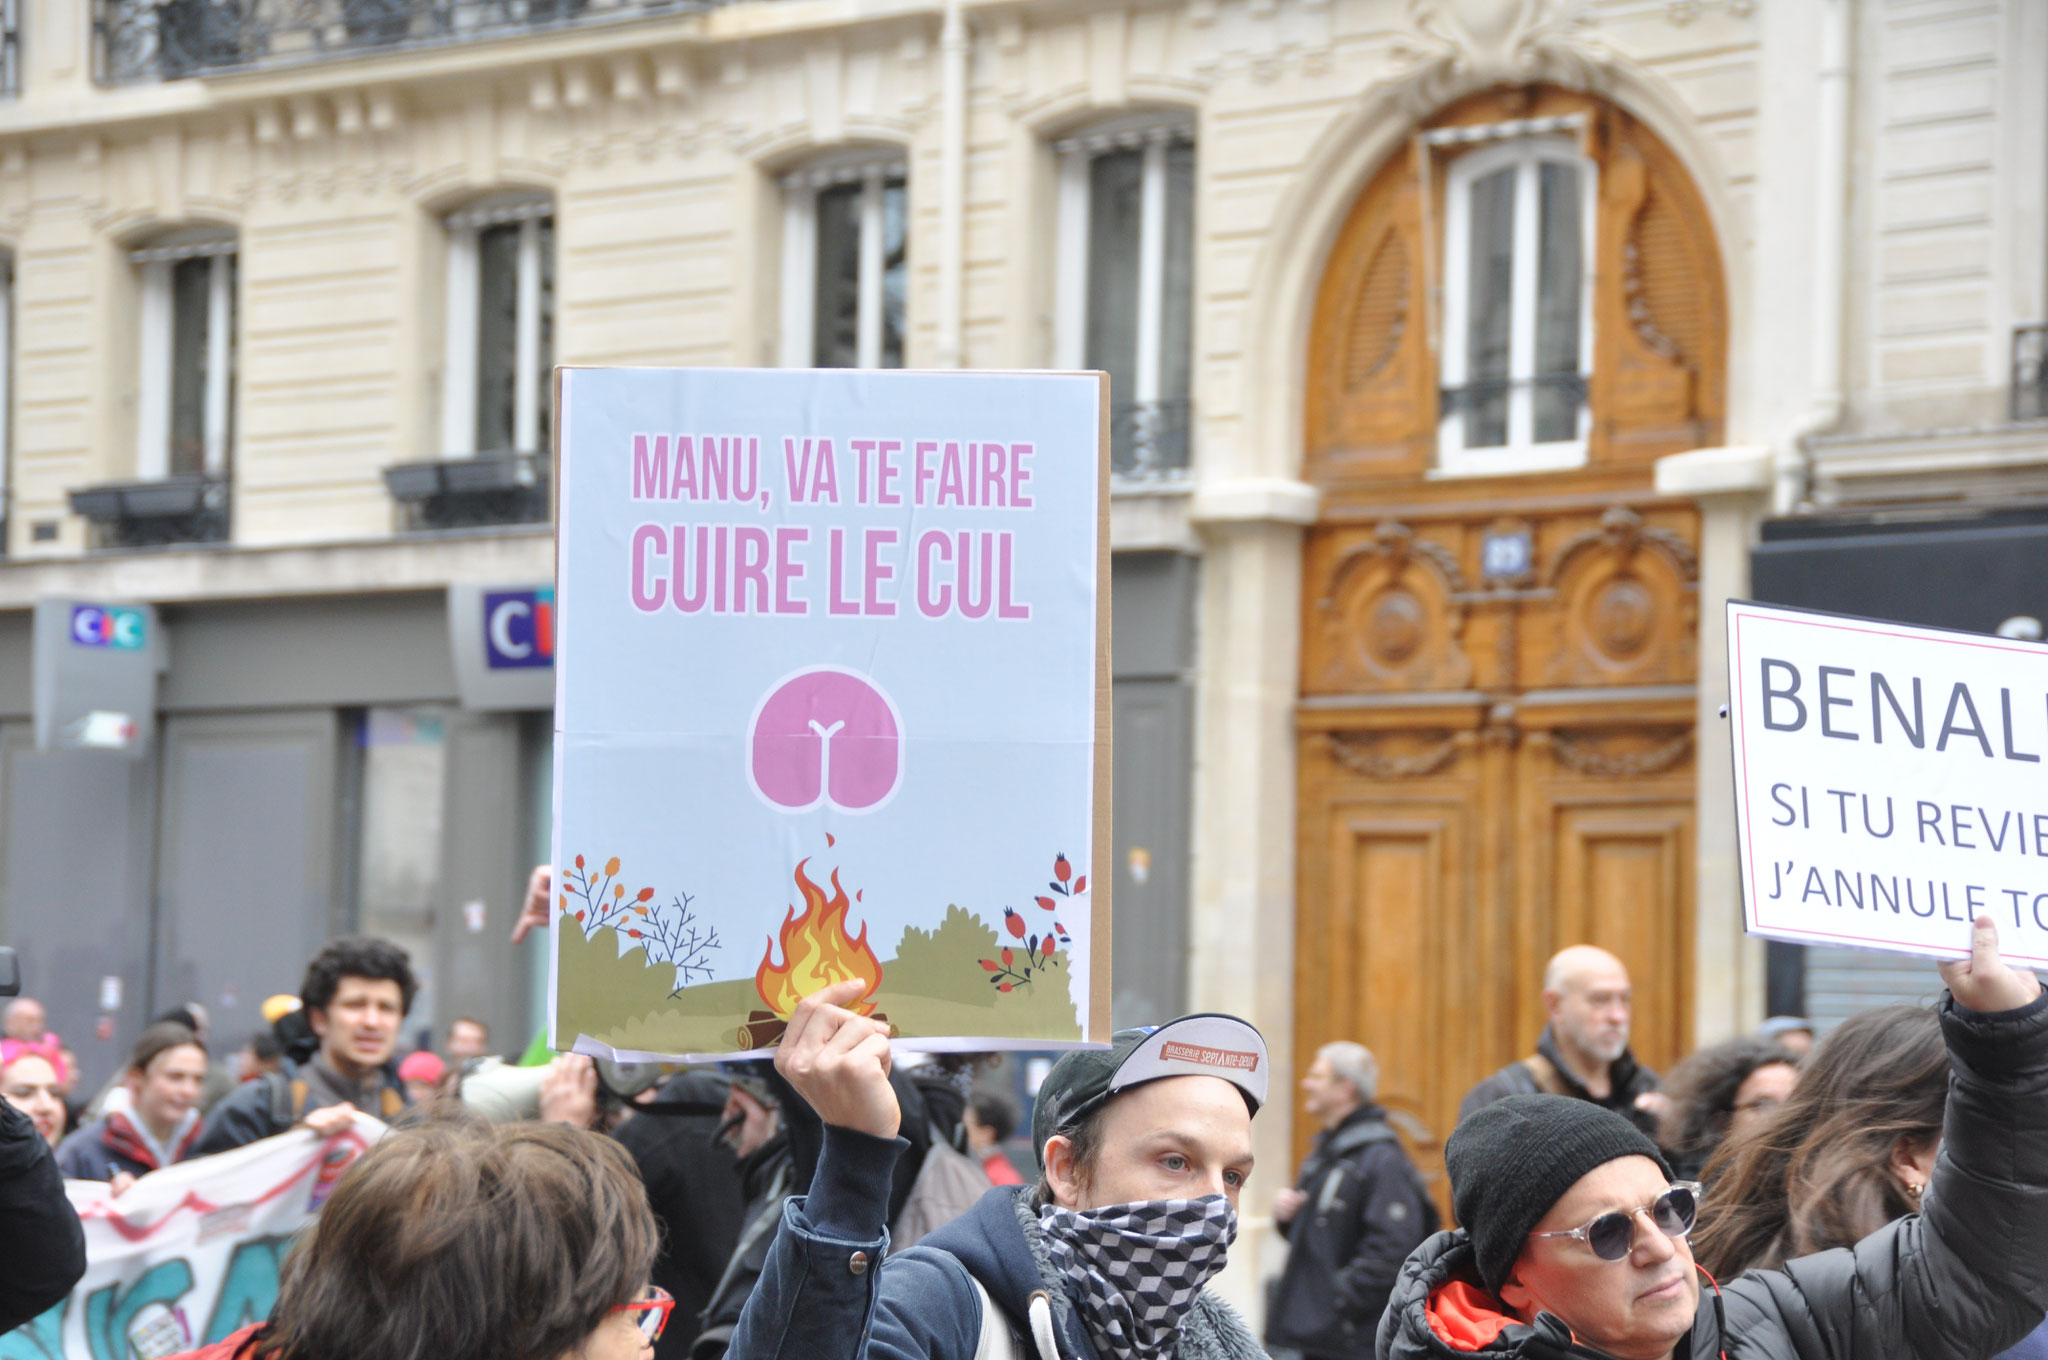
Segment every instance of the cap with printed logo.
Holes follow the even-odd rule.
[[[1042,1165],[1046,1140],[1075,1126],[1116,1095],[1152,1081],[1179,1076],[1212,1076],[1228,1081],[1237,1087],[1254,1115],[1268,1094],[1269,1056],[1263,1038],[1253,1026],[1236,1016],[1198,1013],[1155,1026],[1115,1032],[1108,1050],[1070,1051],[1057,1062],[1038,1090],[1032,1124],[1034,1150]]]

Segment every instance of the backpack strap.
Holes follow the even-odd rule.
[[[978,1302],[980,1325],[974,1360],[1064,1360],[1058,1347],[1049,1300],[1044,1291],[1034,1292],[1030,1302],[1030,1318],[1036,1353],[1026,1347],[979,1279],[969,1269],[968,1276]]]
[[[1570,1096],[1572,1092],[1555,1065],[1539,1051],[1522,1060],[1520,1065],[1526,1069],[1540,1092],[1558,1096]]]
[[[979,1333],[973,1360],[1029,1360],[1022,1353],[1018,1340],[1005,1317],[981,1282],[969,1270],[968,1277],[977,1300],[979,1312]]]

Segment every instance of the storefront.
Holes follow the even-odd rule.
[[[408,1024],[407,1046],[464,1014],[485,1020],[498,1047],[522,1049],[537,1019],[536,949],[514,950],[507,939],[529,867],[546,854],[552,678],[546,585],[168,605],[148,613],[160,659],[153,736],[127,751],[105,735],[94,749],[37,749],[34,641],[30,612],[0,613],[0,892],[6,941],[21,953],[25,990],[40,999],[94,1082],[105,1078],[150,1015],[191,1000],[210,1008],[217,1049],[229,1050],[256,1029],[265,996],[297,990],[305,960],[330,935],[364,930],[394,938],[411,951],[423,985]],[[89,736],[73,721],[52,747]]]

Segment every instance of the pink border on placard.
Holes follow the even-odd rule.
[[[2008,645],[1994,639],[1977,640],[1928,636],[1923,631],[1903,632],[1882,627],[1779,617],[1769,619],[1773,623],[1919,641],[1976,649],[2041,655],[2039,648]],[[1752,803],[1747,764],[1747,733],[1743,700],[1746,688],[1738,685],[1733,696],[1736,706],[1736,733],[1741,749],[1744,848],[1748,857],[1749,892],[1746,905],[1753,930],[1763,930],[1757,906],[1759,897],[1754,858]],[[1930,947],[1922,942],[1819,931],[1800,926],[1783,928],[1819,939],[1840,940],[1867,947],[1873,944],[1890,945],[1902,951],[1921,953]],[[1738,605],[1734,640],[1737,675],[1745,674],[1742,664],[1742,624],[1759,616]],[[2048,957],[2014,952],[2001,945],[2002,957],[2023,963],[2048,966]],[[1956,957],[1967,957],[1968,949],[1956,949]]]

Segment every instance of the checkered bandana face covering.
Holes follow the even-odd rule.
[[[1176,1350],[1181,1324],[1206,1282],[1222,1268],[1237,1231],[1236,1212],[1224,1196],[1136,1202],[1078,1212],[1048,1204],[1040,1209],[1040,1223],[1053,1265],[1074,1288],[1080,1313],[1104,1360],[1164,1360]]]

